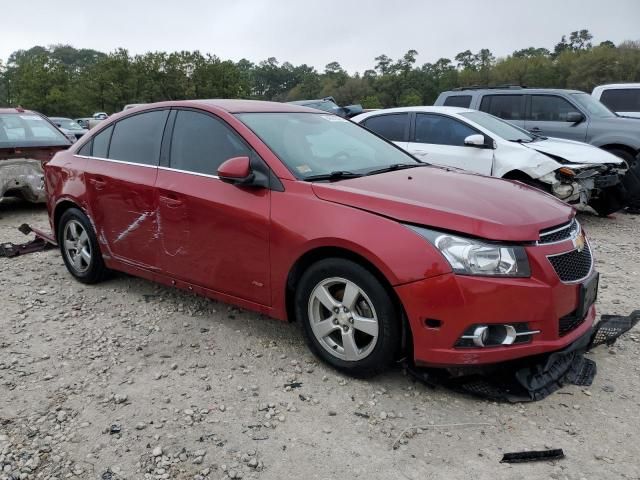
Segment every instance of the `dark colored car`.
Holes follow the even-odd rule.
[[[61,117],[49,117],[52,122],[69,138],[74,142],[82,137],[88,130],[88,128],[85,128],[75,121],[69,118]]]
[[[344,118],[350,118],[359,114],[363,113],[363,109],[361,105],[339,106],[333,97],[326,97],[322,99],[308,100],[303,100],[288,102],[290,104],[303,106],[320,110],[337,115]]]
[[[2,108],[0,112],[0,198],[7,196],[19,197],[27,201],[35,203],[43,203],[45,199],[43,164],[50,160],[54,154],[69,147],[72,143],[59,129],[44,116],[36,112],[25,110],[21,108]]]
[[[204,100],[154,103],[115,114],[45,166],[49,217],[69,273],[84,283],[99,282],[110,268],[217,299],[280,319],[300,322],[310,348],[328,363],[351,374],[364,375],[380,371],[400,354],[408,352],[419,365],[444,366],[486,365],[562,349],[588,335],[594,322],[597,281],[591,250],[570,206],[523,184],[429,166],[351,121],[311,109],[287,104],[234,100]]]

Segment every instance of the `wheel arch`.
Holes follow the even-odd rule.
[[[53,220],[53,224],[54,234],[57,239],[57,234],[60,220],[65,211],[69,210],[71,208],[77,208],[85,213],[83,208],[77,203],[72,200],[66,198],[59,201],[56,205],[54,209]]]
[[[620,150],[629,153],[633,157],[638,156],[639,151],[627,145],[619,143],[609,143],[598,147],[607,151],[616,150]]]
[[[313,264],[320,260],[328,258],[340,258],[353,261],[366,269],[375,276],[389,294],[401,317],[401,346],[400,351],[408,355],[412,344],[412,336],[409,322],[404,307],[392,285],[380,269],[372,262],[360,254],[346,248],[331,246],[324,246],[314,248],[306,252],[297,259],[292,266],[287,277],[285,292],[285,305],[288,322],[295,322],[295,297],[296,287],[304,272]]]

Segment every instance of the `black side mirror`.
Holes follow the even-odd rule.
[[[569,112],[567,115],[566,120],[567,122],[577,124],[581,122],[585,119],[584,115],[579,112],[575,111],[573,112]]]

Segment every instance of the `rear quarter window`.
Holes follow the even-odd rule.
[[[93,145],[91,153],[91,156],[99,158],[107,158],[108,154],[109,147],[109,143],[113,130],[113,126],[110,126],[93,137],[92,143]]]
[[[397,114],[391,114],[375,116],[364,121],[364,126],[381,136],[391,141],[407,141],[407,128],[409,115],[406,113],[401,113]]]
[[[524,95],[484,95],[480,105],[480,110],[506,120],[520,120],[524,119]]]
[[[451,106],[456,107],[469,108],[472,99],[471,95],[451,95],[453,96],[448,96],[445,100],[443,104],[445,106]]]
[[[608,89],[604,91],[601,96],[600,101],[606,105],[607,107],[616,112],[640,112],[640,88],[636,89]]]

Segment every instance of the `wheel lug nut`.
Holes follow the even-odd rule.
[[[346,332],[348,332],[349,328],[347,325],[344,325],[343,327],[343,331]]]
[[[349,321],[349,323],[353,324],[354,322],[354,320],[351,316],[348,321]]]
[[[333,324],[336,325],[338,324],[338,319],[336,318],[333,319]]]
[[[335,312],[333,313],[339,313],[339,307],[334,307],[333,311]]]

